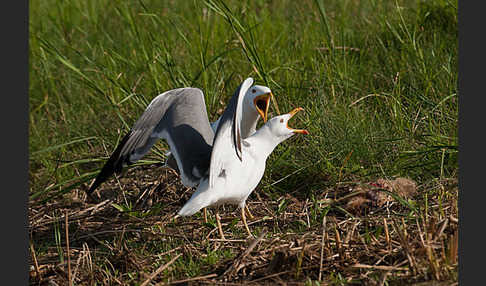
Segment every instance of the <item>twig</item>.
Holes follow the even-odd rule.
[[[214,238],[210,238],[212,239],[208,239],[208,241],[221,242],[239,242],[244,243],[242,242],[247,242],[247,240],[243,239],[226,239]]]
[[[380,281],[378,286],[383,286],[386,281],[386,279],[390,273],[391,271],[392,270],[389,270],[385,271],[382,275],[380,279]]]
[[[79,219],[83,218],[85,214],[93,210],[94,214],[98,209],[98,208],[106,204],[112,200],[108,199],[102,202],[101,202],[96,205],[83,210],[78,212],[79,213],[73,213],[71,219]],[[33,228],[42,226],[50,224],[56,221],[58,219],[56,218],[51,218],[53,219],[48,219],[45,221],[39,220],[41,221],[36,222],[32,222],[30,228]],[[93,213],[92,213],[87,216],[93,215]]]
[[[179,246],[163,253],[157,255],[160,257],[164,256],[165,255],[169,254],[180,249],[182,246]]]
[[[248,281],[250,282],[248,283],[253,283],[257,282],[271,278],[276,277],[281,275],[290,273],[294,271],[295,270],[287,270],[289,271],[285,271],[268,275],[263,277]],[[300,268],[303,270],[311,269],[315,267],[313,264],[312,266],[308,266]]]
[[[390,251],[392,250],[392,246],[391,244],[389,232],[388,225],[386,218],[384,216],[383,221],[385,233],[385,239],[387,243],[388,249],[388,251]]]
[[[182,254],[178,254],[167,263],[161,266],[154,272],[150,275],[148,279],[143,282],[140,286],[144,286],[148,285],[148,283],[155,278],[158,274],[164,270],[176,261]]]
[[[405,271],[410,270],[406,267],[387,266],[373,265],[360,264],[358,263],[351,266],[351,267],[355,268],[370,269],[374,269],[390,271],[399,271],[397,270]]]
[[[215,273],[207,275],[191,278],[180,280],[167,282],[163,282],[156,284],[155,285],[155,286],[170,285],[182,283],[187,282],[200,280],[205,279],[213,278],[219,276]]]
[[[458,219],[453,216],[454,215],[450,215],[450,220],[455,223],[458,223]]]
[[[437,240],[443,233],[448,224],[449,219],[448,221],[447,217],[442,224],[440,228],[436,233],[434,236],[435,236],[432,241],[432,243],[435,243]]]
[[[233,264],[224,272],[222,276],[226,276],[228,274],[234,274],[230,272],[237,270],[239,266],[242,262],[245,257],[248,256],[251,252],[263,238],[264,236],[267,232],[267,230],[264,230],[259,236],[258,238],[252,241],[252,242],[246,250],[236,259],[235,259]]]
[[[320,283],[322,280],[323,261],[324,251],[325,238],[326,224],[326,216],[323,217],[322,228],[323,226],[322,233],[321,244],[320,263],[318,280]]]
[[[30,248],[33,261],[34,262],[34,266],[38,279],[41,279],[40,274],[40,272],[36,256],[33,246],[32,241],[30,244]]]
[[[79,255],[77,260],[76,262],[76,266],[73,273],[72,280],[73,281],[75,281],[76,277],[79,267],[81,261],[83,257],[82,255]]]
[[[341,241],[339,232],[337,228],[337,222],[335,219],[335,224],[334,228],[335,234],[335,239],[336,247],[338,251],[340,257],[343,261],[344,257],[343,252],[344,252],[341,246]]]
[[[456,263],[458,247],[458,231],[456,230],[452,235],[450,240],[449,243],[449,255],[451,263],[454,264]]]
[[[67,272],[68,278],[68,285],[71,286],[72,286],[71,273],[70,253],[69,242],[69,237],[68,218],[68,212],[66,209],[65,218],[65,230],[66,242],[67,260],[68,274]]]
[[[412,268],[413,274],[415,275],[417,271],[415,262],[414,261],[412,254],[409,247],[408,242],[405,237],[405,235],[397,224],[395,219],[392,219],[393,225],[394,228],[397,233],[400,240],[400,243],[405,252],[411,268]]]
[[[93,238],[97,235],[110,234],[114,233],[114,234],[122,232],[133,232],[144,233],[144,231],[140,229],[125,229],[121,230],[109,230],[101,231],[94,233],[89,233],[85,235],[80,236],[74,239],[74,241],[77,241],[82,240],[88,237]],[[166,234],[164,234],[157,234],[162,236]],[[170,234],[171,236],[175,236],[175,234]]]

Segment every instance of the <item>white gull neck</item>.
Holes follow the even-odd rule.
[[[275,136],[267,125],[264,125],[259,129],[252,135],[245,140],[250,146],[248,147],[252,153],[258,155],[258,157],[266,159],[273,151],[277,146],[279,144],[288,138]]]

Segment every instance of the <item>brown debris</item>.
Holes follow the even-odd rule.
[[[351,197],[347,203],[346,206],[348,210],[354,211],[358,210],[363,206],[372,201],[368,199],[363,195],[356,195],[358,196]]]
[[[31,285],[68,284],[68,267],[65,237],[57,249],[54,239],[56,224],[64,222],[66,210],[69,218],[69,250],[73,285],[131,285],[146,282],[155,285],[276,285],[304,285],[308,280],[319,281],[321,285],[334,285],[338,274],[346,281],[357,281],[363,285],[384,285],[397,281],[407,285],[423,281],[455,281],[457,277],[457,218],[457,208],[454,201],[441,201],[443,219],[433,219],[438,205],[437,199],[431,196],[428,202],[430,210],[427,221],[421,219],[425,214],[417,215],[417,220],[400,220],[409,211],[400,204],[388,204],[387,209],[378,207],[394,200],[382,190],[387,190],[405,198],[411,198],[417,191],[415,182],[407,179],[379,180],[369,183],[340,185],[316,192],[316,200],[295,197],[289,192],[277,199],[271,199],[263,192],[248,199],[247,204],[254,216],[248,223],[252,231],[261,235],[255,240],[248,239],[243,228],[234,222],[239,216],[239,208],[224,205],[219,211],[226,239],[220,240],[214,221],[214,209],[208,208],[208,224],[203,222],[202,215],[172,220],[173,216],[194,192],[182,186],[176,174],[163,168],[132,168],[124,176],[130,180],[111,180],[100,189],[100,203],[86,203],[80,191],[81,203],[74,205],[65,199],[29,207],[31,246],[30,274]],[[199,269],[190,276],[185,266],[191,260]],[[113,203],[121,206],[132,205],[132,210],[122,211],[113,207]],[[207,263],[208,255],[222,252],[213,263]],[[350,216],[338,209],[342,206],[355,215]],[[64,262],[60,263],[59,250],[64,251]],[[325,217],[321,211],[330,204],[330,209]],[[283,199],[287,206],[277,211]],[[364,214],[359,210],[369,210]]]
[[[393,192],[404,198],[408,198],[416,194],[417,189],[417,185],[415,181],[412,180],[407,178],[400,177],[393,180],[381,179],[377,179],[376,183],[391,192]]]
[[[356,194],[356,195],[349,198],[346,204],[346,209],[349,211],[358,212],[364,209],[374,207],[381,207],[387,203],[394,201],[393,197],[382,190],[394,193],[405,199],[411,198],[412,196],[416,194],[417,190],[416,182],[410,179],[400,177],[393,180],[385,179],[381,178],[373,182],[356,186],[353,190]]]

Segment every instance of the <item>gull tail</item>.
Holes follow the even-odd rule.
[[[121,151],[129,138],[131,132],[129,132],[120,142],[116,149],[112,154],[105,164],[93,183],[87,192],[90,197],[94,190],[98,187],[112,175],[115,173],[119,174],[122,170],[123,164],[126,160],[126,156],[120,156]]]
[[[178,215],[181,216],[190,216],[194,214],[204,207],[203,206],[191,203],[186,203],[180,211],[179,209]]]
[[[200,182],[200,184],[195,192],[182,208],[179,210],[178,215],[181,216],[189,216],[194,214],[203,208],[212,205],[212,199],[211,195],[214,193],[210,191],[212,190],[208,190],[208,180],[206,179]]]

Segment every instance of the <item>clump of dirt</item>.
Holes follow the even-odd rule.
[[[393,201],[394,199],[390,193],[396,194],[402,198],[407,199],[413,197],[417,192],[417,184],[414,180],[407,178],[400,177],[393,180],[380,178],[375,181],[356,186],[353,190],[357,195],[352,196],[347,200],[346,205],[347,210],[352,211],[360,211],[366,208],[381,207],[387,203]]]

